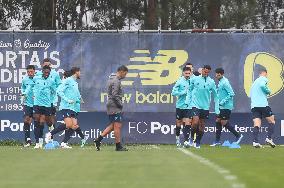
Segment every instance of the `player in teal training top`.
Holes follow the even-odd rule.
[[[21,89],[22,93],[22,99],[24,115],[24,128],[25,142],[24,147],[28,147],[31,146],[30,130],[30,126],[32,122],[33,118],[33,107],[34,103],[33,94],[33,88],[35,84],[33,78],[35,74],[35,66],[33,65],[29,65],[26,67],[27,73],[27,75],[23,78],[22,83]]]
[[[219,81],[217,89],[218,98],[219,100],[219,104],[220,114],[217,116],[216,121],[216,137],[215,142],[211,145],[209,146],[216,146],[221,145],[220,139],[222,130],[223,126],[224,127],[230,131],[232,133],[233,133],[236,138],[236,142],[234,143],[238,144],[240,143],[242,138],[243,138],[243,135],[239,134],[229,122],[231,111],[232,110],[234,106],[233,99],[235,95],[235,94],[231,86],[229,81],[224,75],[224,69],[222,68],[217,68],[215,71],[217,80]]]
[[[258,136],[262,118],[265,118],[269,124],[268,127],[268,132],[267,137],[264,141],[270,145],[270,146],[274,148],[276,146],[273,141],[272,137],[274,130],[275,122],[274,115],[272,112],[271,108],[269,107],[267,98],[268,96],[271,92],[267,85],[268,81],[267,76],[267,71],[266,69],[262,69],[259,73],[259,78],[256,79],[252,85],[251,89],[250,90],[251,106],[251,110],[253,117],[254,126],[253,133],[253,145],[255,148],[259,148],[263,146],[259,143]]]
[[[219,104],[217,95],[216,86],[214,80],[208,76],[211,70],[211,68],[209,65],[205,65],[202,70],[202,74],[199,76],[192,77],[194,78],[190,80],[190,85],[188,93],[188,97],[190,98],[190,107],[192,107],[193,118],[191,132],[191,136],[190,143],[193,141],[195,133],[196,135],[196,139],[193,147],[200,148],[200,145],[202,137],[204,133],[205,127],[205,120],[208,119],[209,115],[209,109],[211,101],[211,93],[213,93],[215,105],[215,113],[219,115]]]
[[[177,96],[176,107],[176,143],[177,147],[181,146],[180,139],[180,134],[181,126],[184,122],[185,124],[183,128],[184,139],[184,143],[186,147],[188,144],[190,129],[190,121],[191,117],[189,105],[186,102],[186,97],[188,92],[189,86],[189,80],[191,73],[191,69],[188,67],[184,67],[183,70],[183,76],[178,79],[174,86],[172,90],[172,94],[173,96]]]

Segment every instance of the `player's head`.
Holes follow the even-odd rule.
[[[51,67],[51,60],[49,58],[45,58],[44,60],[43,58],[42,67],[47,66]]]
[[[63,78],[65,79],[71,76],[72,76],[71,71],[69,70],[65,71],[63,74]]]
[[[267,77],[267,70],[264,68],[263,68],[259,70],[259,75],[262,76]]]
[[[215,71],[216,75],[215,73],[215,77],[219,80],[223,77],[224,73],[224,69],[222,68],[217,68]]]
[[[28,65],[26,68],[28,76],[31,78],[34,77],[35,73],[35,66],[33,65]]]
[[[201,75],[204,77],[207,77],[209,74],[211,70],[211,66],[209,65],[204,65],[202,71]]]
[[[120,79],[121,79],[125,78],[128,72],[128,68],[124,65],[122,65],[118,67],[117,70],[117,77],[118,75]]]
[[[186,62],[185,67],[189,67],[191,69],[192,73],[194,69],[192,64],[191,63],[187,63]]]
[[[187,79],[190,77],[191,73],[191,68],[189,67],[184,67],[183,70],[183,76]]]
[[[48,78],[50,74],[51,70],[51,68],[50,67],[46,65],[45,67],[44,65],[42,69],[43,75],[44,78]]]
[[[78,67],[72,67],[71,70],[71,75],[75,77],[76,79],[80,79],[80,68]]]

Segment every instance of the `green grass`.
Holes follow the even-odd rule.
[[[236,183],[244,184],[246,188],[282,187],[284,179],[284,147],[255,149],[250,146],[243,146],[242,149],[212,148],[204,145],[200,150],[192,149],[186,149],[194,154],[210,160],[213,164],[230,171],[230,174],[236,176],[238,180],[225,180],[223,175],[219,173],[213,168],[201,162],[197,159],[185,154],[172,145],[159,145],[158,148],[148,145],[136,145],[127,147],[131,150],[127,152],[114,152],[114,146],[103,146],[102,151],[98,152],[91,146],[82,149],[78,147],[68,150],[59,149],[47,151],[45,150],[24,149],[18,146],[0,146],[0,187],[40,188],[51,187],[64,187],[68,188],[77,187],[83,188],[90,187],[113,187],[118,188],[122,187],[145,188],[168,188],[179,187],[214,188],[231,187]]]

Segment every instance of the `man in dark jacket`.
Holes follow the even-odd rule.
[[[126,66],[122,65],[123,66],[118,67],[116,74],[111,74],[107,83],[107,91],[108,95],[107,108],[107,115],[108,113],[110,123],[98,138],[94,140],[96,148],[98,151],[100,150],[101,142],[104,136],[105,136],[111,132],[114,131],[115,140],[116,146],[116,151],[127,151],[127,149],[122,146],[120,142],[120,135],[122,123],[122,112],[123,106],[122,101],[123,93],[121,83],[121,79],[125,78],[128,72],[128,68]]]

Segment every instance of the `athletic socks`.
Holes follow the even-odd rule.
[[[39,143],[40,133],[40,125],[38,121],[34,121],[34,134],[36,143]]]
[[[216,137],[215,142],[220,142],[221,133],[222,131],[222,127],[221,122],[216,122]]]
[[[65,134],[64,138],[62,142],[67,143],[73,134],[74,132],[74,130],[70,128],[66,130],[65,129]]]
[[[227,122],[227,124],[224,126],[232,133],[233,133],[236,138],[239,138],[240,136],[240,135],[234,128],[234,127],[229,124],[229,122]]]
[[[252,141],[258,143],[258,137],[259,131],[259,127],[255,126],[253,129],[253,138],[255,139]]]
[[[101,142],[103,139],[104,138],[100,135],[97,139],[98,142]]]
[[[199,144],[200,145],[202,137],[203,137],[204,132],[203,131],[199,131],[196,138],[196,144]]]
[[[191,129],[190,125],[185,125],[183,129],[184,139],[186,141],[190,140],[189,139],[190,133],[190,129]]]
[[[28,123],[24,123],[24,128],[25,142],[27,142],[27,139],[30,138],[30,124]]]
[[[74,131],[81,137],[79,138],[84,139],[84,134],[82,132],[81,128],[79,127]]]
[[[176,130],[175,128],[176,132],[176,136],[180,136],[180,133],[181,127],[176,126]]]
[[[50,132],[52,136],[58,133],[59,132],[60,132],[66,129],[66,125],[62,123],[60,124],[58,125],[60,126],[58,126]]]
[[[268,129],[267,138],[271,139],[274,132],[274,124],[270,123],[268,126]]]

